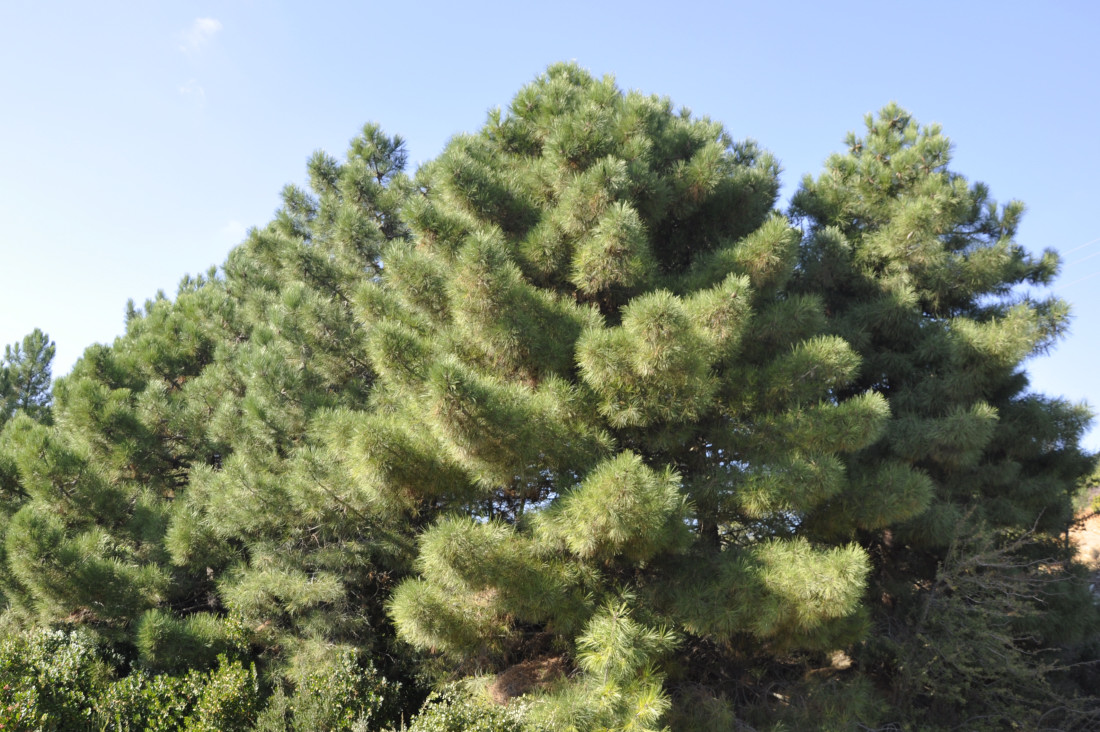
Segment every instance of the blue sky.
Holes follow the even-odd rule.
[[[552,62],[573,59],[597,75],[613,74],[621,87],[670,96],[675,103],[724,123],[735,138],[753,137],[784,163],[784,197],[841,145],[846,131],[861,127],[863,115],[895,99],[923,122],[940,122],[955,144],[954,170],[989,184],[998,200],[1022,199],[1029,208],[1017,239],[1035,251],[1050,246],[1065,254],[1063,274],[1053,291],[1071,302],[1076,317],[1069,337],[1051,354],[1029,362],[1035,389],[1100,406],[1100,383],[1095,376],[1100,335],[1100,139],[1096,126],[1100,103],[1100,6],[1093,2],[898,2],[770,3],[712,2],[398,3],[172,2],[10,2],[0,7],[0,343],[13,343],[37,325],[58,342],[56,373],[65,373],[88,344],[110,341],[123,330],[124,302],[174,292],[180,277],[220,264],[249,227],[269,221],[284,183],[305,181],[304,162],[316,148],[341,156],[350,138],[369,120],[405,137],[414,163],[434,157],[452,134],[478,129],[491,107],[506,106],[513,94]],[[1100,429],[1087,442],[1100,450]]]

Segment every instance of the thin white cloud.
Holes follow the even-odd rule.
[[[180,48],[184,53],[191,54],[198,51],[209,42],[212,37],[222,29],[222,24],[218,20],[211,18],[197,18],[190,27],[180,33],[181,43]]]
[[[247,233],[247,226],[236,220],[231,220],[219,230],[220,239],[231,244],[237,244],[244,238]]]
[[[203,87],[198,83],[196,79],[190,79],[184,84],[178,87],[178,90],[181,95],[192,99],[201,106],[205,103],[205,92]]]

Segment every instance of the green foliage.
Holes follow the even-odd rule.
[[[280,686],[271,698],[254,728],[259,731],[280,732],[287,730],[306,732],[317,730],[336,732],[364,729],[379,729],[381,725],[393,720],[399,708],[401,685],[387,680],[378,673],[371,664],[364,665],[358,662],[354,651],[347,649],[336,651],[329,649],[325,656],[301,671],[293,681],[293,691],[288,695]]]
[[[1061,542],[1073,515],[1071,496],[1094,462],[1078,442],[1090,418],[1087,408],[1029,392],[1022,361],[1049,348],[1066,331],[1067,304],[1053,297],[1040,301],[1016,288],[1050,283],[1059,265],[1054,251],[1033,255],[1014,240],[1023,204],[996,205],[984,184],[973,184],[949,169],[951,144],[937,126],[923,127],[894,104],[867,118],[864,136],[848,135],[848,153],[831,156],[820,178],[806,177],[790,208],[806,229],[794,290],[821,297],[832,316],[830,328],[862,357],[862,367],[853,382],[835,393],[844,404],[863,398],[864,389],[873,389],[885,396],[893,417],[879,439],[847,459],[853,487],[806,518],[809,530],[818,536],[842,535],[842,525],[855,518],[862,542],[880,559],[872,592],[882,598],[869,648],[894,645],[898,631],[907,639],[891,663],[874,671],[906,688],[902,713],[929,717],[931,727],[1031,726],[1065,702],[1050,693],[1051,668],[1034,650],[1040,636],[1028,639],[1020,623],[1059,628],[1063,638],[1096,632],[1096,607],[1072,599],[1086,590],[1058,553],[1044,554]],[[1021,538],[1007,554],[962,539],[990,531]],[[1045,579],[1010,555],[1048,556]]]
[[[94,638],[88,633],[44,630],[27,635],[8,635],[0,643],[0,722],[4,729],[45,731],[83,729],[91,727],[94,719],[94,705],[97,697],[110,680],[113,669],[101,653]]]
[[[127,732],[133,730],[201,732],[222,732],[251,730],[262,704],[256,667],[245,668],[239,661],[230,662],[222,655],[215,669],[205,672],[192,669],[183,675],[133,673],[113,683],[103,692],[96,705],[95,712],[99,729]]]
[[[228,732],[232,730],[245,730],[250,728],[259,709],[258,682],[255,666],[245,669],[239,662],[229,663],[222,655],[218,671],[210,674],[203,685],[201,693],[196,700],[193,712],[185,719],[184,730],[198,732]]]
[[[985,187],[950,171],[950,141],[891,104],[794,195],[789,217],[774,209],[780,184],[776,160],[752,141],[736,142],[720,124],[558,63],[409,178],[403,141],[367,124],[340,160],[319,151],[308,162],[308,186],[287,186],[272,222],[252,230],[221,269],[183,278],[176,294],[128,305],[125,335],[93,348],[47,393],[53,347],[39,330],[8,351],[0,369],[0,575],[11,684],[4,692],[12,725],[98,724],[109,729],[362,729],[407,719],[430,685],[476,674],[507,707],[489,705],[469,683],[430,698],[412,729],[713,729],[746,726],[841,729],[927,714],[955,726],[981,713],[1038,723],[1042,707],[1062,693],[1069,725],[1093,704],[1064,689],[1089,677],[1057,668],[1045,649],[1070,644],[1088,661],[1100,621],[1063,541],[1080,481],[1096,467],[1078,443],[1091,418],[1087,408],[1029,392],[1023,361],[1048,349],[1065,332],[1067,305],[1023,289],[1053,280],[1056,254],[1031,255],[1014,238],[1023,206],[993,204]],[[1014,540],[1013,561],[1042,562],[1054,580],[1025,602],[1036,568],[994,566],[985,547],[958,541],[979,526]],[[81,629],[52,643],[33,632],[61,624]],[[966,634],[973,647],[941,650]],[[1009,671],[990,677],[1002,654]]]
[[[407,727],[401,726],[401,732],[541,732],[544,728],[527,719],[527,705],[519,703],[505,707],[493,705],[466,689],[456,686],[450,686],[430,695],[417,715]]]
[[[980,532],[955,541],[914,615],[899,634],[872,645],[873,659],[893,665],[893,702],[902,713],[921,714],[932,726],[990,730],[1012,727],[1074,729],[1090,729],[1100,717],[1090,702],[1059,682],[1060,652],[1046,644],[1058,635],[1059,608],[1078,585],[1071,568],[1052,558],[1029,558],[1031,537],[1025,534],[1013,540],[997,542]],[[1077,606],[1073,627],[1079,633],[1081,621],[1090,622],[1089,636],[1097,630],[1094,608]]]
[[[255,665],[247,669],[238,661],[229,662],[225,656],[218,657],[216,667],[206,672],[192,669],[180,675],[150,675],[140,670],[116,679],[122,659],[108,651],[86,631],[44,631],[8,635],[0,645],[1,722],[3,729],[34,730],[75,730],[79,729],[220,732],[251,729],[262,702]]]
[[[684,498],[678,489],[679,476],[667,469],[661,474],[648,468],[636,454],[622,451],[614,460],[599,464],[576,489],[560,499],[554,506],[540,514],[542,532],[550,542],[562,542],[571,553],[586,559],[610,560],[621,554],[634,561],[644,561],[686,539],[683,521],[686,510]]]
[[[610,79],[596,80],[574,66],[559,64],[520,93],[506,113],[494,113],[480,134],[455,138],[440,159],[417,174],[422,194],[407,205],[412,244],[393,244],[379,283],[360,290],[360,303],[380,323],[372,337],[379,410],[387,416],[378,437],[338,442],[383,500],[425,517],[415,569],[393,592],[388,609],[401,637],[421,649],[444,653],[464,670],[502,670],[511,662],[563,651],[582,671],[552,693],[552,727],[657,729],[669,703],[662,690],[661,656],[643,643],[629,652],[606,637],[658,626],[724,643],[748,631],[762,643],[794,648],[839,648],[859,638],[866,626],[860,607],[869,567],[864,551],[850,542],[857,526],[849,521],[832,534],[806,532],[811,511],[850,489],[843,456],[865,448],[884,435],[890,415],[886,399],[868,391],[847,402],[836,398],[859,374],[860,356],[842,339],[828,333],[820,300],[780,297],[796,271],[798,238],[787,221],[771,211],[778,185],[774,160],[751,143],[734,144],[718,124],[674,112],[669,101],[619,91]],[[621,674],[584,666],[602,653],[623,656]],[[753,328],[755,317],[778,319],[775,330]],[[912,514],[921,492],[903,482]],[[382,467],[397,454],[418,466]],[[630,606],[606,605],[622,592]]]
[[[1049,283],[1058,264],[1053,251],[1034,257],[1013,239],[1022,206],[1015,201],[998,208],[982,184],[971,184],[948,168],[951,146],[938,127],[921,127],[904,110],[892,105],[868,118],[865,137],[848,136],[849,154],[831,156],[820,179],[806,178],[792,201],[792,212],[808,226],[795,288],[820,295],[834,316],[832,329],[852,345],[864,360],[860,376],[839,395],[846,399],[869,387],[887,396],[894,417],[881,443],[855,459],[868,474],[891,460],[894,477],[916,487],[917,479],[903,479],[902,464],[931,477],[933,490],[909,490],[928,495],[934,512],[974,506],[981,516],[1000,525],[1028,528],[1038,519],[1043,530],[1058,534],[1069,518],[1068,491],[1051,487],[1029,491],[1028,506],[1014,515],[1001,510],[1004,495],[1012,492],[1033,471],[1074,475],[1089,463],[1077,445],[1084,422],[1041,425],[1053,411],[1074,409],[1028,393],[1020,362],[1044,350],[1065,331],[1066,306],[1062,301],[1022,299],[1013,294],[1014,286]],[[905,536],[930,548],[950,544],[950,537],[921,530],[916,523]],[[1020,432],[1030,430],[1062,432],[1043,449]],[[901,514],[886,523],[905,524]]]
[[[212,666],[218,658],[226,656],[241,657],[247,650],[249,636],[238,617],[223,618],[207,613],[198,613],[179,619],[161,610],[154,609],[143,614],[138,622],[136,637],[139,656],[144,666],[150,670],[176,672],[192,669],[203,669]]]
[[[18,411],[37,421],[46,423],[50,421],[52,361],[57,347],[41,330],[37,328],[17,343],[5,346],[4,356],[0,361],[0,428]]]
[[[97,706],[102,726],[109,729],[127,732],[134,730],[148,730],[152,732],[173,732],[182,728],[193,707],[195,698],[201,693],[200,676],[182,677],[160,674],[152,676],[139,672],[135,672],[111,684],[102,695]]]
[[[1081,479],[1074,497],[1075,512],[1087,511],[1091,513],[1100,511],[1100,465],[1092,473]]]
[[[658,724],[671,705],[662,688],[664,677],[656,670],[656,661],[676,647],[676,634],[665,628],[653,628],[634,621],[625,603],[607,605],[594,616],[577,640],[577,662],[582,674],[571,684],[550,695],[532,710],[532,717],[553,730],[616,730],[644,732],[659,729]]]
[[[371,664],[359,664],[352,650],[326,653],[300,674],[289,697],[280,689],[266,700],[255,665],[249,666],[220,654],[209,669],[183,668],[177,675],[136,670],[121,678],[115,678],[122,659],[109,653],[86,632],[42,631],[26,635],[10,635],[0,646],[0,675],[4,704],[0,709],[0,723],[7,729],[69,730],[80,729],[212,732],[259,729],[282,730],[352,730],[369,723],[373,729],[393,719],[399,710],[400,685],[382,678]]]
[[[693,632],[720,638],[732,638],[739,633],[750,633],[779,647],[828,648],[846,636],[861,635],[863,630],[859,612],[869,567],[865,554],[851,545],[826,551],[816,549],[803,539],[785,542],[771,541],[741,552],[726,552],[708,561],[692,558],[680,560],[675,566],[687,579],[679,591],[660,588],[685,627]]]

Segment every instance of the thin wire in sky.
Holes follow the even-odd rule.
[[[1072,281],[1060,287],[1067,288],[1090,279],[1100,274],[1099,270]],[[1096,238],[1067,251],[1065,254],[1069,254],[1093,245],[1100,242],[1100,238]],[[1094,252],[1076,261],[1068,264],[1075,267],[1083,262],[1098,256],[1100,256],[1100,252]]]
[[[1075,280],[1065,285],[1060,286],[1062,289],[1067,288],[1090,279],[1099,275],[1100,275],[1100,271],[1097,271],[1090,274]]]
[[[1100,256],[1100,252],[1095,252],[1084,257],[1074,262],[1068,263],[1068,266],[1075,266],[1079,264],[1095,257]]]
[[[1062,253],[1064,255],[1070,254],[1097,243],[1100,242],[1100,237],[1092,240],[1067,251]]]

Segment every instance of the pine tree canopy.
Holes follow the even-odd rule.
[[[19,411],[40,422],[49,420],[50,392],[52,373],[52,362],[56,349],[55,344],[38,328],[26,335],[21,342],[5,346],[5,352],[0,364],[0,427]]]
[[[399,585],[389,606],[400,636],[414,645],[441,652],[474,670],[526,656],[532,644],[568,650],[600,620],[599,608],[629,593],[636,613],[655,629],[692,630],[702,642],[726,644],[739,634],[794,648],[858,638],[868,557],[850,540],[822,542],[802,529],[807,517],[852,489],[842,459],[879,438],[889,417],[886,401],[873,391],[843,402],[834,396],[856,377],[861,359],[844,341],[828,333],[820,298],[781,299],[798,261],[798,233],[773,210],[778,185],[776,161],[752,142],[734,143],[720,125],[675,113],[667,100],[619,91],[609,79],[596,80],[559,66],[519,93],[507,112],[494,113],[481,135],[455,138],[438,161],[420,172],[409,218],[411,238],[365,295],[378,328],[375,362],[404,362],[398,374],[382,369],[375,387],[393,418],[423,432],[449,469],[465,477],[463,492],[418,485],[412,509],[445,514],[418,538],[417,575]],[[780,330],[755,327],[760,319],[785,324]],[[381,481],[380,491],[408,491]]]
[[[934,488],[928,510],[898,528],[913,546],[946,546],[953,537],[950,527],[970,508],[992,525],[1061,533],[1073,511],[1069,500],[1090,460],[1077,445],[1091,417],[1083,407],[1029,392],[1023,361],[1048,349],[1065,331],[1069,314],[1064,302],[1052,297],[1040,300],[1016,286],[1049,284],[1058,269],[1058,256],[1050,250],[1035,258],[1012,239],[1024,206],[1014,201],[999,207],[980,183],[972,185],[948,169],[950,145],[937,127],[922,127],[894,105],[867,119],[866,137],[848,136],[849,154],[831,157],[820,179],[806,178],[792,202],[792,213],[806,229],[795,290],[823,294],[833,332],[852,346],[864,360],[859,377],[837,396],[842,400],[861,397],[867,388],[887,397],[894,418],[874,450],[858,455],[849,467],[854,474],[909,466],[929,477]],[[869,491],[835,507],[842,520],[854,511],[881,511]]]
[[[737,141],[719,124],[564,63],[550,67],[474,133],[454,136],[440,156],[409,173],[403,140],[367,124],[341,161],[319,151],[308,161],[308,187],[287,186],[272,222],[251,230],[222,268],[182,279],[177,295],[126,306],[126,333],[109,346],[95,346],[47,392],[53,347],[39,330],[7,351],[1,375],[6,423],[0,433],[0,582],[4,634],[79,627],[147,699],[185,676],[193,684],[262,679],[265,710],[240,702],[240,729],[355,729],[407,719],[434,690],[410,729],[589,730],[871,728],[933,715],[930,729],[1017,722],[1087,728],[1100,713],[1086,674],[1064,670],[1100,658],[1100,618],[1066,538],[1078,486],[1095,464],[1079,442],[1091,418],[1088,408],[1031,392],[1024,365],[1066,334],[1066,303],[1033,294],[1058,274],[1057,254],[1033,255],[1014,239],[1022,204],[996,205],[985,188],[950,170],[950,142],[890,104],[780,210],[778,160],[752,140]],[[980,638],[967,653],[938,653],[969,633]],[[1010,670],[1002,677],[960,672],[1000,663]],[[987,629],[972,607],[990,605]]]

